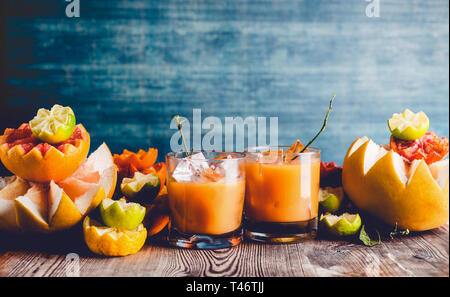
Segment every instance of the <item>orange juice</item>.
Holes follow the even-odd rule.
[[[292,222],[307,221],[317,217],[318,213],[319,186],[320,178],[320,160],[312,160],[307,162],[266,164],[248,162],[246,166],[246,203],[245,205],[246,217],[253,221],[268,222]]]
[[[244,203],[245,187],[245,180],[238,180],[231,182],[193,182],[195,181],[186,182],[168,181],[169,204],[171,212],[172,224],[177,230],[186,233],[218,235],[232,232],[240,227]]]

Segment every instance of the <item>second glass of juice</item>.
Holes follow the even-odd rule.
[[[242,217],[244,204],[245,186],[245,155],[241,153],[213,152],[201,151],[203,152],[195,152],[188,156],[183,152],[170,152],[166,157],[168,169],[168,178],[167,183],[169,204],[171,215],[171,225],[169,239],[169,243],[176,246],[187,248],[214,249],[230,247],[239,244],[242,239]]]
[[[317,231],[319,199],[320,167],[320,150],[316,148],[308,148],[308,152],[298,153],[286,153],[290,146],[280,146],[274,147],[266,146],[246,149],[246,191],[245,214],[245,233],[251,240],[266,242],[296,242],[306,238],[314,238]]]

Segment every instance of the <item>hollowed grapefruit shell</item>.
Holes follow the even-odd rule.
[[[36,183],[27,181],[15,176],[4,178],[0,177],[0,230],[31,232],[40,232],[45,233],[67,229],[78,223],[84,216],[97,207],[107,194],[112,197],[116,183],[117,171],[110,152],[106,144],[102,144],[99,148],[90,155],[73,175],[66,179],[57,183],[53,181],[49,183]]]
[[[344,160],[342,177],[345,192],[357,207],[377,217],[393,227],[396,223],[401,228],[413,231],[424,231],[438,227],[448,222],[449,218],[449,193],[448,160],[440,161],[443,163],[428,166],[423,160],[417,161],[411,165],[403,167],[403,159],[392,150],[381,152],[378,159],[375,155],[379,147],[367,138],[359,138],[351,145]]]
[[[14,174],[25,180],[37,182],[50,182],[51,180],[58,182],[72,175],[79,167],[88,154],[90,145],[90,135],[80,123],[78,126],[81,131],[82,139],[78,139],[72,144],[66,144],[62,152],[53,146],[43,155],[36,147],[26,152],[21,145],[16,145],[10,148],[4,136],[0,136],[0,158],[6,168]]]

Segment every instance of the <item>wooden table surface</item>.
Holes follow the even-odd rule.
[[[83,245],[78,244],[83,241],[79,229],[55,235],[27,237],[0,233],[0,276],[73,276],[75,262],[66,260],[74,256],[79,258],[79,276],[246,276],[250,277],[259,276],[265,277],[282,276],[443,276],[449,276],[449,227],[446,225],[438,229],[395,239],[384,239],[382,244],[372,247],[366,247],[358,243],[320,239],[294,244],[259,244],[246,242],[234,248],[219,250],[185,250],[148,242],[138,254],[129,256],[108,258],[95,256]]]

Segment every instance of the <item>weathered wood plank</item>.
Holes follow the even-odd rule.
[[[20,237],[10,238],[9,243],[0,249],[0,276],[65,276],[70,267],[66,259],[67,253],[77,253],[80,258],[80,276],[168,276],[172,277],[185,276],[263,276],[267,277],[282,276],[449,276],[449,238],[448,225],[435,230],[395,239],[385,239],[382,244],[369,248],[356,243],[321,239],[295,244],[280,245],[270,244],[245,243],[235,248],[215,251],[207,250],[186,250],[157,245],[147,244],[138,254],[119,258],[98,257],[89,252],[85,246],[79,246],[80,235],[76,232],[70,234],[47,237],[33,244],[37,237],[28,240]],[[2,233],[0,242],[5,243],[6,239]],[[64,243],[55,240],[61,240],[61,236],[66,239]],[[53,249],[49,249],[49,245],[53,245]],[[54,246],[59,243],[63,246]]]

